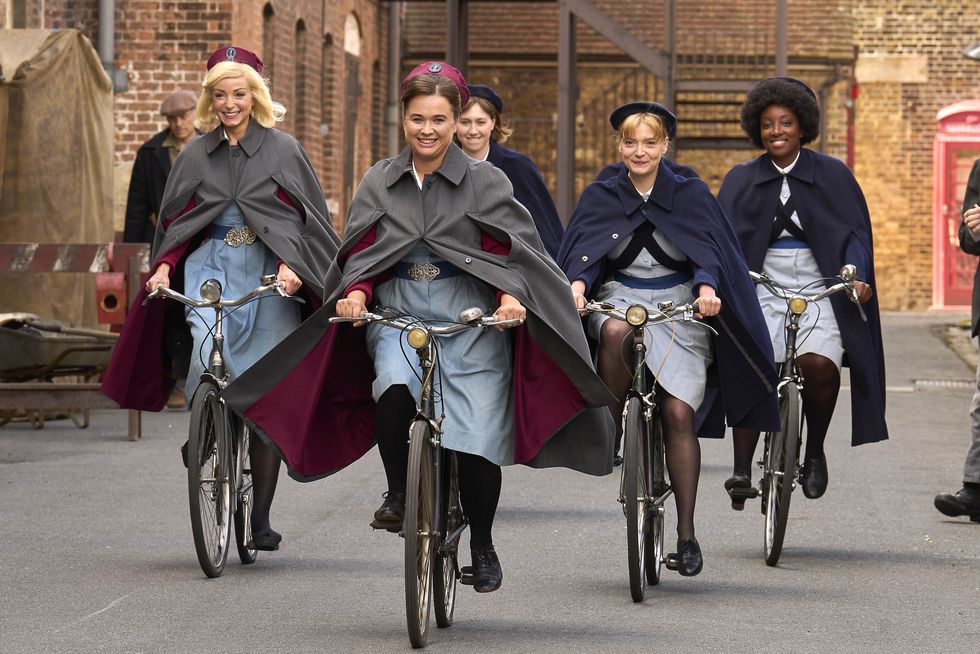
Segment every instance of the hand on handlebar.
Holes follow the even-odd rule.
[[[702,284],[699,289],[699,298],[693,303],[697,304],[699,311],[694,314],[696,318],[711,317],[719,314],[721,309],[721,300],[717,297],[714,289],[706,284]]]
[[[867,302],[873,297],[873,291],[870,285],[864,282],[855,280],[854,285],[855,297],[862,304]]]
[[[165,288],[170,288],[170,280],[169,276],[170,268],[169,264],[160,264],[152,276],[147,280],[145,287],[147,291],[151,293],[155,291],[158,286],[162,286]]]
[[[338,301],[336,305],[336,315],[340,317],[351,318],[359,317],[367,311],[366,304],[366,294],[362,291],[358,290],[354,290],[349,293],[347,297]],[[355,327],[359,327],[365,324],[362,320],[352,324]]]
[[[515,297],[505,294],[501,295],[501,302],[499,307],[492,317],[497,321],[515,320],[524,320],[526,317],[526,309]],[[498,325],[496,328],[501,331],[515,325]]]
[[[288,295],[294,295],[299,289],[303,282],[285,262],[279,264],[278,272],[276,278],[281,283],[283,291]]]

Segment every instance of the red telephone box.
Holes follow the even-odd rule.
[[[939,124],[934,143],[934,159],[933,308],[968,308],[971,303],[974,271],[976,271],[978,258],[964,253],[958,247],[958,230],[962,217],[962,203],[968,176],[974,161],[980,157],[980,100],[968,100],[945,107],[936,114]]]

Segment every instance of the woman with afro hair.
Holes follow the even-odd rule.
[[[718,197],[735,230],[749,269],[764,273],[786,288],[815,290],[814,280],[834,277],[845,263],[857,266],[857,290],[868,320],[863,322],[858,308],[841,293],[819,302],[803,315],[797,349],[804,382],[802,393],[806,432],[806,444],[800,481],[805,497],[820,498],[828,486],[828,472],[824,443],[840,389],[840,368],[850,366],[852,446],[886,439],[884,366],[878,307],[873,290],[875,285],[871,223],[863,194],[851,171],[839,159],[802,147],[818,138],[821,113],[814,92],[803,82],[793,78],[775,77],[762,80],[749,91],[741,112],[741,125],[755,146],[766,151],[756,159],[736,166],[724,178]],[[759,433],[735,427],[733,476],[725,482],[735,510],[743,509],[745,498],[752,495],[751,465]],[[769,328],[777,364],[785,359],[785,301],[775,298],[761,285],[756,290]]]

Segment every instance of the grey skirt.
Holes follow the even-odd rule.
[[[713,359],[709,332],[701,327],[680,321],[647,327],[644,340],[647,349],[646,364],[664,390],[686,403],[695,410],[699,408],[704,398],[707,368]],[[610,303],[618,307],[626,307],[632,304],[641,304],[655,311],[658,302],[671,300],[676,304],[684,304],[693,300],[691,281],[663,290],[654,290],[631,288],[613,279],[601,286],[596,295],[596,300]],[[602,325],[609,317],[598,313],[590,315],[588,327],[590,335],[598,341]]]
[[[839,370],[842,364],[844,350],[840,332],[830,300],[826,298],[818,303],[809,305],[800,322],[800,330],[797,337],[797,355],[809,353],[818,354],[832,360]],[[775,281],[789,289],[799,290],[823,277],[809,248],[794,249],[768,248],[762,270]],[[772,341],[776,363],[781,363],[786,360],[785,327],[787,319],[787,305],[785,301],[774,296],[763,285],[757,285],[757,293]],[[808,287],[805,292],[817,292],[827,286],[821,284]]]

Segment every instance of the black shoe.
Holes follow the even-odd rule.
[[[269,527],[257,531],[253,530],[252,534],[251,547],[258,550],[267,551],[274,551],[279,549],[279,545],[282,539],[280,534]]]
[[[622,465],[623,461],[623,457],[621,455],[617,454],[613,456],[613,465],[614,467],[618,467]]]
[[[732,509],[740,511],[744,509],[745,500],[754,498],[759,495],[759,491],[751,485],[751,477],[747,474],[737,472],[724,482],[724,487],[730,496]]]
[[[502,568],[493,546],[470,551],[473,565],[461,568],[461,574],[460,583],[466,585],[472,585],[478,593],[488,593],[498,590],[502,583]]]
[[[800,477],[801,487],[806,498],[813,499],[820,498],[826,491],[828,483],[828,470],[825,455],[824,457],[807,459],[804,463]]]
[[[371,527],[375,529],[384,529],[390,532],[396,533],[401,532],[405,508],[405,493],[389,491],[383,494],[384,500],[382,504],[375,512]]]
[[[703,560],[701,550],[696,539],[678,540],[677,549],[677,571],[683,576],[695,576],[699,574],[703,567]]]
[[[185,441],[183,445],[181,446],[180,451],[184,467],[188,469],[188,459],[189,441]]]
[[[964,487],[954,493],[945,493],[937,495],[934,500],[935,507],[945,515],[953,517],[967,515],[973,522],[980,522],[980,485],[972,484],[964,484]]]

